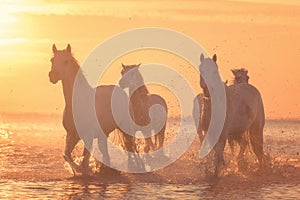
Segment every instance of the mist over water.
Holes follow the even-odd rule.
[[[145,199],[180,198],[186,198],[190,199],[203,197],[229,199],[251,198],[253,199],[296,198],[300,197],[300,121],[275,120],[266,122],[264,133],[265,151],[273,165],[266,171],[258,171],[258,165],[251,150],[247,150],[246,157],[247,163],[240,171],[236,161],[238,146],[232,154],[230,147],[226,147],[225,157],[226,167],[222,172],[221,180],[214,184],[208,184],[205,180],[205,161],[198,158],[200,144],[197,136],[192,145],[180,159],[166,168],[148,174],[133,174],[123,173],[118,177],[92,177],[87,179],[73,176],[64,160],[62,155],[65,141],[65,132],[61,124],[61,116],[55,115],[44,115],[34,114],[14,115],[2,114],[0,120],[0,198],[90,198],[119,199],[125,198],[132,199],[141,198]],[[166,144],[170,141],[178,127],[179,120],[169,118],[166,134]],[[83,145],[81,144],[76,148],[74,156],[79,160],[82,153]],[[184,131],[189,131],[194,124],[186,124]]]

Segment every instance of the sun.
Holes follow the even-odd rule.
[[[1,4],[0,21],[0,28],[1,26],[0,33],[0,41],[2,41],[1,44],[3,41],[4,39],[9,37],[10,29],[11,28],[10,26],[17,21],[17,17],[13,15],[13,10],[10,4],[5,4],[4,2],[2,6]]]

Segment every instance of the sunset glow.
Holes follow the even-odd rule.
[[[217,53],[218,61],[223,80],[232,80],[230,69],[240,67],[248,68],[251,83],[261,91],[263,97],[267,118],[300,118],[300,97],[299,90],[300,86],[299,71],[300,43],[300,1],[267,0],[263,1],[254,0],[222,1],[129,1],[50,1],[44,0],[18,1],[1,1],[0,24],[0,92],[0,112],[22,113],[26,112],[49,113],[62,113],[64,103],[60,86],[50,84],[48,74],[50,69],[51,47],[54,42],[60,50],[70,43],[75,56],[81,64],[89,53],[99,44],[115,34],[136,28],[149,27],[162,27],[175,30],[185,34],[195,40],[205,48],[210,55]],[[120,77],[118,68],[121,60],[117,60],[112,66],[114,70],[105,77],[106,83],[112,83]],[[165,57],[155,55],[152,60],[148,58],[136,58],[136,63],[149,61],[164,62]],[[199,81],[197,77],[191,76],[196,88],[200,92],[200,87],[196,85]],[[176,69],[180,65],[171,60],[166,62]],[[187,70],[182,73],[193,74]],[[130,58],[130,63],[134,59]]]

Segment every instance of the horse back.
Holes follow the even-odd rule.
[[[230,122],[231,126],[232,132],[242,132],[246,130],[255,123],[258,123],[263,126],[265,120],[264,109],[262,100],[260,92],[255,87],[250,84],[244,83],[232,85],[228,87],[227,98],[227,106],[228,104],[227,113],[227,117]]]
[[[158,104],[162,105],[165,109],[167,113],[167,105],[165,100],[160,96],[156,94],[149,94],[148,97],[148,104],[151,108],[152,105]]]

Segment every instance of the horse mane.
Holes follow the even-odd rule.
[[[232,69],[231,72],[233,73],[234,77],[232,81],[233,84],[244,82],[242,83],[248,83],[249,77],[247,74],[248,74],[248,70],[244,68],[239,68],[235,69]]]
[[[145,85],[144,85],[140,87],[135,91],[138,91],[141,95],[145,96],[143,95],[148,95],[149,93],[149,91]]]
[[[128,70],[135,69],[136,67],[136,72],[135,72],[139,79],[139,81],[140,79],[143,83],[140,87],[136,89],[134,93],[138,92],[140,95],[144,96],[149,94],[149,91],[145,84],[144,85],[144,80],[138,69],[138,66],[136,65],[127,65],[125,66],[124,64],[125,69],[130,69]]]
[[[145,84],[142,85],[138,88],[137,88],[135,92],[139,92],[140,95],[145,96],[149,94],[149,91]],[[142,81],[143,79],[143,78],[138,70],[138,77],[139,75]]]
[[[78,61],[73,55],[72,53],[70,57],[73,65],[74,66],[78,67],[79,70],[80,66],[80,65]]]
[[[92,88],[92,86],[88,83],[86,75],[83,70],[82,70],[78,61],[73,55],[74,54],[72,54],[71,53],[70,60],[72,63],[72,65],[73,69],[72,67],[73,72],[77,75],[75,76],[80,76],[81,78],[77,80],[80,80],[82,85],[83,83],[84,85],[86,84],[90,87],[88,88]]]

